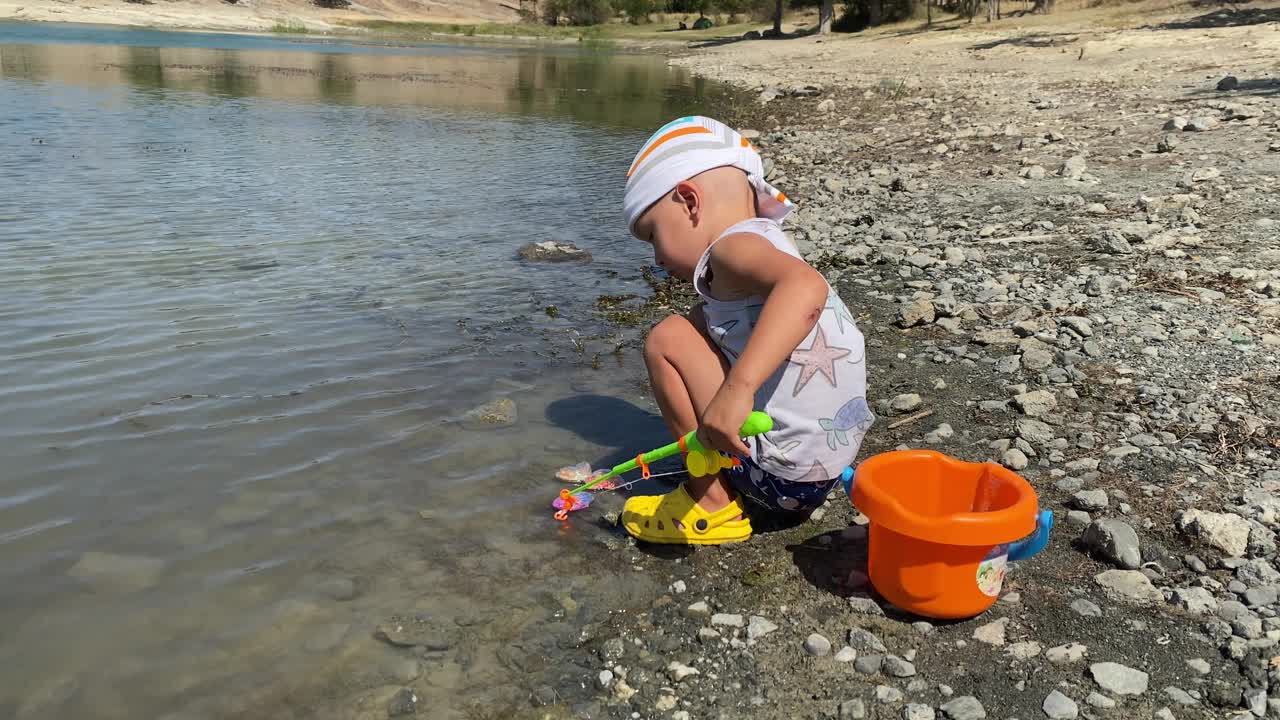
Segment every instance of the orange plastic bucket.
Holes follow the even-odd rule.
[[[982,613],[993,604],[1000,591],[1008,561],[1028,558],[1046,545],[1053,514],[1039,513],[1036,491],[1018,474],[992,463],[967,463],[930,450],[903,450],[873,456],[858,466],[849,494],[854,505],[869,518],[868,575],[877,592],[899,608],[926,617],[945,619],[968,618]]]

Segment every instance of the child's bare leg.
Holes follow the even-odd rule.
[[[687,316],[670,316],[653,328],[645,342],[644,357],[655,395],[664,419],[674,437],[679,438],[698,427],[702,413],[723,383],[729,366],[705,332],[705,324],[700,305]],[[723,474],[688,479],[686,491],[705,510],[713,512],[727,506],[735,496]]]

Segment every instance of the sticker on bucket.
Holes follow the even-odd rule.
[[[994,546],[978,566],[976,577],[978,587],[981,592],[988,596],[995,597],[999,595],[1006,572],[1008,548],[1006,544]]]

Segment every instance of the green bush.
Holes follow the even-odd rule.
[[[907,20],[913,16],[915,9],[912,0],[847,0],[843,11],[834,21],[832,27],[835,32],[860,32],[868,27]]]
[[[620,0],[620,8],[626,15],[630,23],[635,24],[649,23],[649,15],[654,9],[654,3],[650,0]]]
[[[551,25],[558,25],[561,18],[567,19],[568,24],[576,26],[583,26],[600,24],[608,21],[613,16],[613,8],[608,0],[549,0],[544,7],[544,20]]]

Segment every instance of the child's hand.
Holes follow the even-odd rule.
[[[753,409],[754,393],[725,382],[709,403],[703,416],[701,425],[698,430],[698,439],[706,448],[745,457],[750,455],[750,451],[739,435],[742,426]]]

